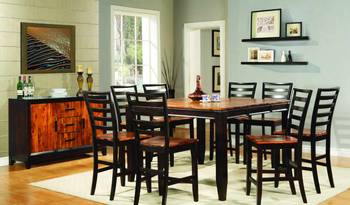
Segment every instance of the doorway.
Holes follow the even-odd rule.
[[[200,75],[201,77],[203,91],[209,94],[218,93],[223,97],[225,97],[226,91],[226,84],[225,45],[225,21],[210,21],[206,22],[188,23],[184,25],[184,92],[186,96],[195,90],[195,83],[196,75]],[[213,31],[219,31],[219,35],[220,37],[216,44],[219,48],[219,55],[213,55],[212,52],[213,35]],[[214,89],[213,79],[217,84],[219,81],[219,86]],[[221,71],[218,75],[217,70]],[[216,72],[212,72],[215,68]]]

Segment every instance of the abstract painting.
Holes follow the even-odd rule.
[[[75,26],[67,25],[40,24],[34,23],[21,23],[21,73],[24,74],[47,73],[64,73],[75,72]]]

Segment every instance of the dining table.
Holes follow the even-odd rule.
[[[215,123],[216,149],[215,161],[216,173],[216,182],[218,197],[219,201],[225,201],[227,193],[228,174],[227,147],[227,120],[230,118],[241,115],[251,115],[272,112],[282,112],[282,129],[286,127],[289,103],[289,100],[279,99],[262,99],[240,98],[234,97],[236,98],[223,98],[218,101],[203,102],[201,101],[192,101],[191,99],[185,98],[168,99],[167,105],[168,107],[168,113],[172,115],[187,116],[191,116],[196,118],[197,124],[198,154],[198,164],[204,164],[205,152],[206,135],[205,131],[206,119],[214,119]]]
[[[234,97],[236,98],[222,98],[218,101],[202,102],[204,101],[194,101],[188,98],[180,98],[168,99],[167,102],[168,114],[178,116],[190,116],[196,118],[197,125],[198,153],[198,164],[204,164],[205,154],[206,132],[205,134],[206,119],[213,119],[215,122],[215,126],[216,146],[215,164],[216,174],[216,182],[218,197],[219,201],[225,201],[227,193],[228,174],[227,147],[227,120],[236,116],[261,114],[271,112],[282,112],[282,129],[286,128],[289,103],[289,100],[279,99],[255,99]],[[128,169],[133,170],[133,151],[128,148]],[[129,176],[129,181],[134,181],[134,173]],[[127,126],[129,130],[132,130],[131,126]],[[129,120],[127,118],[127,125]]]

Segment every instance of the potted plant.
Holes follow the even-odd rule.
[[[169,98],[175,98],[175,88],[177,77],[178,72],[177,70],[176,59],[169,59],[166,53],[165,51],[162,60],[162,75],[164,80],[167,85],[169,93]]]

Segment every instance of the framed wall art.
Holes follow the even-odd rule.
[[[47,73],[66,73],[75,72],[75,26],[69,25],[40,24],[34,23],[21,23],[21,73],[24,74]]]
[[[301,37],[302,35],[302,22],[290,22],[286,23],[285,27],[286,31],[286,37]]]
[[[221,79],[220,72],[220,66],[213,66],[212,69],[212,92],[220,92]]]
[[[274,50],[260,50],[258,56],[258,62],[274,62]]]
[[[215,57],[220,57],[220,30],[212,30],[212,56]]]
[[[258,61],[258,57],[260,49],[260,48],[255,47],[253,48],[248,48],[248,62],[256,62]]]
[[[271,10],[266,10],[252,11],[251,14],[251,38],[266,38],[281,37],[281,16],[282,10],[280,9],[269,9]]]

